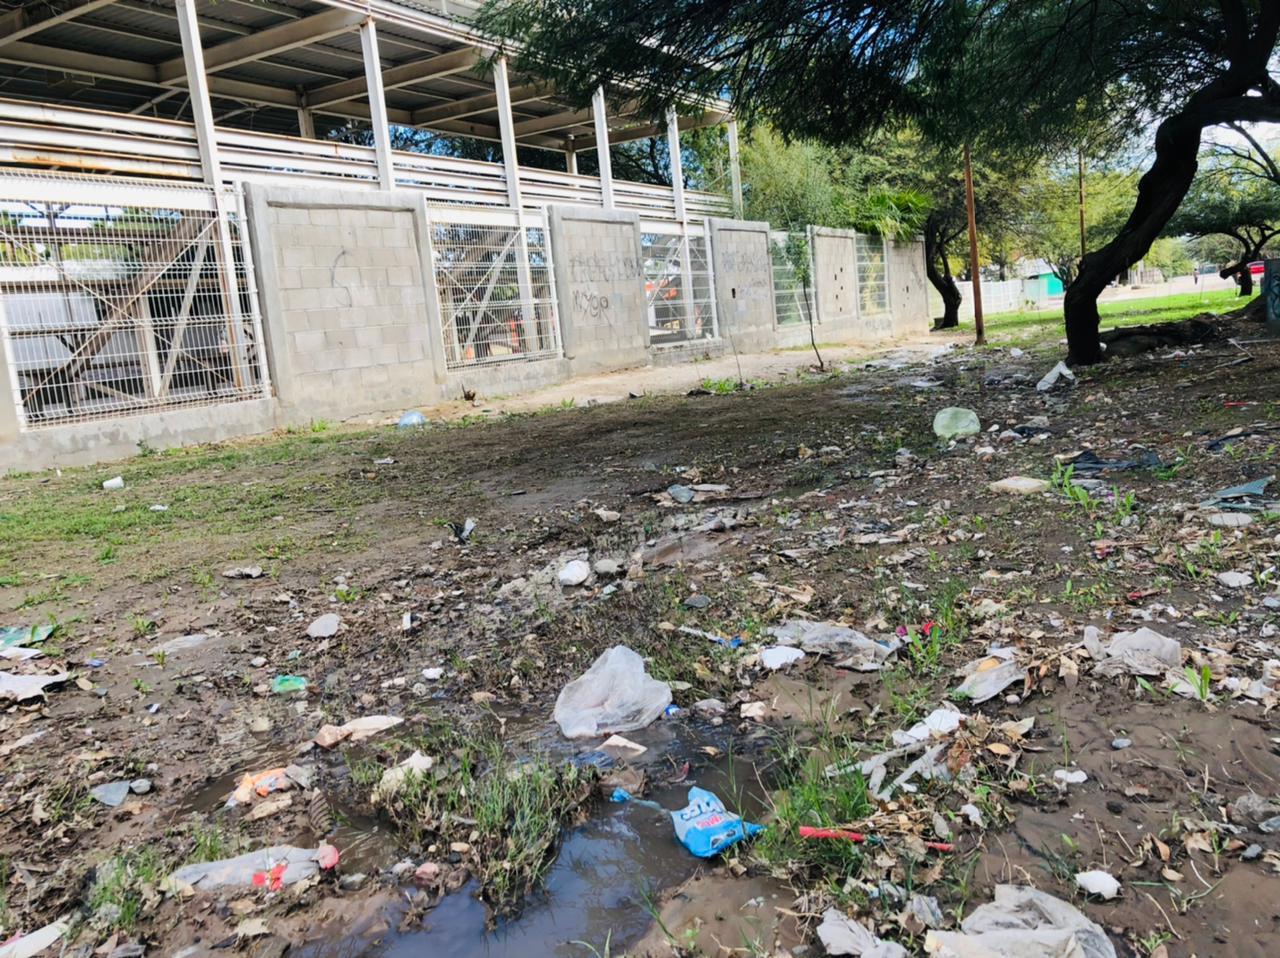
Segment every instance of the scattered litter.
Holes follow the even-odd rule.
[[[941,958],[1049,958],[1116,958],[1116,952],[1104,930],[1071,905],[1042,891],[1025,886],[997,885],[994,891],[994,901],[978,907],[961,923],[961,932],[931,930],[926,937],[924,953]]]
[[[970,662],[960,669],[958,674],[965,676],[964,681],[951,692],[954,697],[962,697],[974,703],[981,703],[993,698],[1015,683],[1025,682],[1026,668],[1017,661],[1014,650],[1006,648],[992,648],[987,656]]]
[[[34,626],[10,626],[0,627],[0,649],[21,646],[28,646],[42,643],[54,633],[56,627],[52,625],[38,625]]]
[[[461,544],[467,543],[470,539],[478,524],[477,520],[473,517],[467,517],[462,524],[450,522],[449,527],[456,541]]]
[[[727,811],[724,805],[713,793],[695,786],[688,792],[688,803],[685,808],[670,813],[678,840],[694,855],[701,858],[709,858],[738,842],[762,831],[764,826],[746,822],[738,816]]]
[[[236,567],[225,570],[222,574],[224,578],[231,579],[256,579],[262,577],[263,573],[262,567],[258,566],[246,566],[244,567]]]
[[[1094,673],[1105,676],[1125,673],[1135,675],[1159,675],[1179,666],[1181,661],[1181,644],[1175,639],[1166,637],[1145,626],[1136,630],[1116,633],[1107,647],[1102,648],[1097,629],[1086,628],[1084,646],[1098,662],[1094,669]]]
[[[558,580],[561,586],[572,587],[585,583],[591,574],[591,566],[585,560],[576,559],[567,563],[558,573]]]
[[[59,920],[27,935],[19,935],[0,943],[0,958],[32,958],[54,945],[61,938],[69,933],[70,927],[66,922]]]
[[[287,768],[277,767],[254,773],[245,773],[226,802],[227,808],[250,803],[254,795],[264,797],[273,792],[288,790],[293,784],[288,775]]]
[[[102,482],[102,489],[109,491],[113,491],[120,490],[125,488],[125,482],[122,476],[117,476]]]
[[[119,807],[130,794],[130,783],[126,781],[118,781],[96,786],[90,789],[90,795],[98,802],[112,808]]]
[[[315,849],[305,849],[287,845],[270,847],[224,860],[188,865],[178,869],[169,876],[166,884],[170,890],[205,889],[239,886],[260,886],[275,891],[336,867],[339,859],[338,849],[324,844]]]
[[[1073,372],[1065,363],[1060,361],[1037,383],[1036,388],[1040,393],[1050,391],[1063,377],[1074,384],[1076,378]]]
[[[261,820],[276,814],[292,806],[292,797],[288,795],[282,795],[275,798],[264,801],[254,806],[244,817],[245,822],[251,822]]]
[[[155,513],[161,513],[169,511],[169,506],[165,504],[153,504],[149,507],[149,511]]]
[[[421,673],[423,677],[429,681],[437,681],[444,676],[445,670],[443,667],[431,667],[429,668],[424,668]]]
[[[423,621],[422,616],[414,612],[404,612],[401,621],[401,628],[402,632],[408,634],[417,631],[421,626]]]
[[[1120,882],[1107,872],[1100,870],[1092,870],[1075,874],[1076,884],[1088,894],[1097,896],[1108,901],[1118,895],[1120,888]]]
[[[393,465],[397,461],[392,457],[384,457],[373,460],[374,465],[382,466]]]
[[[350,721],[341,726],[327,725],[322,726],[314,739],[315,744],[328,750],[343,741],[348,740],[353,743],[361,741],[389,728],[402,724],[403,718],[385,715],[374,715],[361,717]]]
[[[864,958],[908,958],[909,952],[901,945],[885,941],[856,921],[833,908],[824,911],[822,922],[816,927],[817,934],[827,954],[835,956],[860,956]]]
[[[209,636],[204,633],[193,633],[167,640],[152,647],[148,650],[148,654],[153,656],[160,655],[169,655],[199,647],[208,641]]]
[[[981,425],[978,415],[974,410],[962,407],[947,407],[938,411],[933,422],[933,430],[938,437],[943,440],[975,435],[981,431]]]
[[[1088,780],[1088,775],[1083,769],[1073,769],[1069,770],[1060,768],[1055,770],[1053,774],[1054,780],[1063,786],[1079,784],[1082,784]]]
[[[980,809],[975,805],[971,803],[966,803],[960,807],[959,812],[964,815],[971,824],[979,828],[985,828],[985,819]]]
[[[1018,495],[1028,495],[1041,493],[1047,491],[1050,487],[1050,483],[1044,480],[1022,476],[1013,476],[992,482],[988,485],[988,489],[993,492]]]
[[[763,667],[771,671],[778,670],[805,658],[807,653],[798,648],[782,646],[774,646],[763,649],[760,653],[760,662]]]
[[[646,752],[648,748],[614,733],[600,745],[601,750],[618,752],[631,757],[636,757]]]
[[[275,694],[284,694],[306,690],[307,686],[307,681],[305,677],[295,675],[285,674],[276,676],[271,681],[271,691]]]
[[[1073,476],[1092,476],[1111,471],[1122,471],[1144,469],[1158,469],[1165,466],[1158,456],[1150,452],[1144,453],[1139,459],[1123,460],[1104,460],[1090,450],[1086,450],[1065,463],[1073,468]]]
[[[341,626],[341,618],[335,613],[325,613],[314,620],[308,627],[306,633],[309,638],[327,638],[335,636]]]
[[[1215,507],[1228,510],[1265,511],[1274,501],[1266,497],[1266,489],[1276,476],[1270,475],[1250,482],[1216,491],[1198,505],[1203,508]]]
[[[592,737],[609,733],[630,731],[645,727],[661,716],[672,700],[671,687],[647,675],[642,657],[628,647],[619,645],[611,648],[599,656],[585,674],[565,685],[558,697],[554,711],[554,718],[566,738]]]
[[[389,800],[403,785],[410,775],[421,775],[430,770],[434,764],[433,758],[415,750],[410,756],[397,765],[386,770],[374,790],[372,797],[375,804]]]
[[[409,410],[402,414],[397,423],[397,429],[404,430],[418,428],[427,425],[427,419],[420,411],[414,410]]]
[[[1132,746],[1132,742],[1130,738],[1119,737],[1112,740],[1111,744],[1111,748],[1118,751],[1126,749]]]
[[[901,646],[901,640],[897,638],[887,642],[874,641],[858,630],[830,622],[816,622],[800,619],[792,619],[766,630],[782,646],[798,646],[805,651],[814,654],[828,654],[841,657],[836,664],[841,667],[864,671],[877,671],[886,659]]]
[[[880,841],[877,837],[847,829],[831,828],[823,828],[811,826],[799,826],[798,831],[799,837],[806,840],[824,840],[845,841],[856,844]],[[933,850],[949,852],[954,850],[954,845],[947,842],[923,842],[924,847]]]
[[[602,522],[609,523],[613,523],[619,521],[622,515],[619,512],[607,509],[602,507],[592,511]]]
[[[47,687],[66,682],[70,676],[66,672],[53,675],[21,675],[0,671],[0,701],[11,700],[19,702],[43,696]]]
[[[927,741],[935,737],[947,735],[957,730],[963,722],[965,717],[961,712],[953,707],[945,705],[931,712],[925,719],[906,730],[896,730],[891,734],[894,745],[899,747]]]
[[[13,742],[0,745],[0,757],[5,757],[11,753],[27,746],[44,737],[51,730],[46,728],[23,736]]]

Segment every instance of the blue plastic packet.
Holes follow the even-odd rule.
[[[727,811],[724,805],[713,793],[695,786],[688,792],[688,803],[685,808],[670,813],[678,840],[694,855],[703,858],[713,857],[732,845],[763,830],[764,826],[748,822],[736,815]]]

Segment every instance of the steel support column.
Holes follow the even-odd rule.
[[[607,209],[612,209],[614,204],[612,174],[607,117],[604,91],[603,87],[598,87],[593,97],[592,108],[599,168],[599,176],[602,193],[602,204]]]
[[[498,57],[494,62],[494,79],[505,177],[509,203],[514,210],[517,233],[515,248],[517,257],[517,274],[525,350],[532,352],[540,349],[531,274],[517,151],[512,113],[507,63],[506,57]]]
[[[727,123],[727,134],[733,206],[735,217],[742,218],[744,209],[741,171],[739,155],[739,140],[736,119],[730,118]]]
[[[371,16],[360,25],[360,34],[370,112],[370,118],[374,136],[377,171],[380,187],[385,190],[394,189],[395,177],[391,153],[389,124],[382,79],[382,71],[375,23]]]
[[[675,109],[668,109],[666,116],[669,157],[675,215],[681,229],[680,256],[682,293],[681,298],[684,328],[687,337],[692,338],[696,335],[696,318],[693,291],[693,276],[690,251],[690,241],[685,201],[678,117]]]
[[[219,275],[223,298],[227,308],[227,324],[228,344],[231,350],[234,382],[241,389],[248,385],[248,360],[244,334],[239,285],[229,222],[234,207],[223,186],[218,147],[200,37],[195,0],[174,0],[183,50],[183,57],[203,175],[207,183],[213,188],[220,267]]]

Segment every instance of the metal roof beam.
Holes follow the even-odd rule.
[[[74,0],[67,7],[55,13],[49,13],[47,5],[43,3],[31,3],[0,15],[0,45],[18,41],[39,31],[71,19],[113,2],[113,0]],[[40,11],[36,13],[31,12],[34,7]]]
[[[582,110],[532,118],[516,123],[514,129],[517,138],[525,137],[533,134],[548,133],[578,126],[590,126],[594,117],[590,108]],[[635,111],[638,105],[632,101],[622,105],[617,113],[610,113],[611,116],[625,116]]]
[[[498,104],[498,96],[496,92],[483,94],[431,107],[413,111],[413,118],[415,125],[428,125],[436,121],[458,119],[495,109]],[[510,101],[512,105],[544,98],[554,94],[554,87],[547,83],[536,83],[515,88],[510,91]]]
[[[384,90],[402,87],[418,82],[440,78],[468,70],[478,61],[479,52],[473,48],[467,47],[447,53],[383,69],[383,80]],[[307,93],[308,104],[314,108],[364,96],[367,92],[365,78],[360,76],[311,88]]]
[[[150,64],[119,58],[75,51],[21,41],[0,45],[0,60],[30,66],[34,66],[103,78],[128,80],[150,84],[157,83],[155,67]]]
[[[364,18],[354,12],[338,9],[331,9],[297,20],[289,21],[212,46],[206,52],[206,72],[233,67],[239,64],[260,59],[297,47],[319,42],[355,29]],[[160,83],[172,83],[183,78],[185,67],[181,56],[161,62],[156,68]]]
[[[624,128],[616,131],[611,131],[608,136],[610,145],[667,134],[667,124],[663,123]],[[721,111],[710,111],[695,117],[681,117],[678,122],[678,129],[682,131],[702,128],[719,124],[729,120],[729,114]],[[582,138],[575,138],[572,143],[572,148],[577,151],[595,149],[597,142],[597,136]]]

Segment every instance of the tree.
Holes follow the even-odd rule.
[[[1254,282],[1248,264],[1260,258],[1264,247],[1280,233],[1280,189],[1266,180],[1258,180],[1235,164],[1210,169],[1196,180],[1179,210],[1166,227],[1165,235],[1203,238],[1215,235],[1226,236],[1237,244],[1233,261],[1221,267],[1220,274],[1224,279],[1236,275],[1241,295],[1252,295]]]
[[[1086,256],[1064,304],[1070,361],[1089,364],[1102,360],[1097,297],[1116,276],[1143,257],[1170,220],[1194,178],[1202,130],[1219,124],[1280,120],[1280,85],[1268,72],[1280,30],[1280,4],[1272,0],[866,0],[857,4],[818,0],[492,0],[480,17],[487,30],[523,41],[516,55],[528,70],[552,77],[561,93],[585,104],[599,83],[645,102],[656,115],[665,104],[728,97],[742,116],[765,118],[786,136],[808,136],[836,145],[861,142],[871,133],[909,120],[918,122],[934,142],[1054,156],[1078,142],[1079,126],[1115,122],[1132,127],[1136,116],[1155,120],[1154,160],[1140,182],[1131,212],[1112,239]]]

